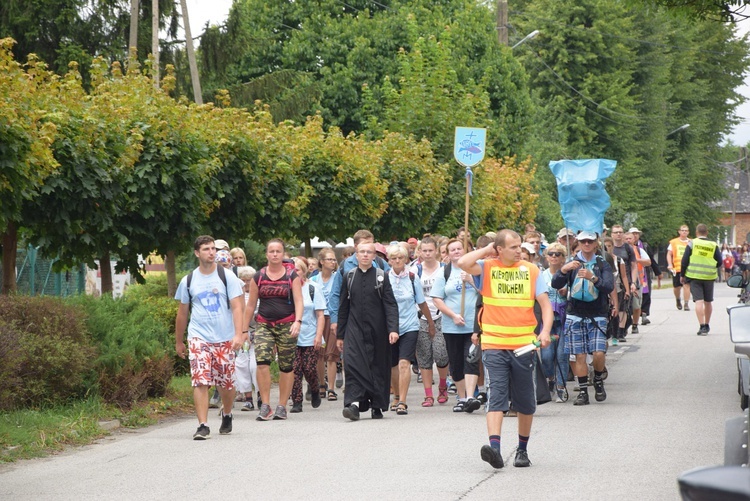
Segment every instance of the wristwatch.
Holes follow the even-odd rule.
[[[301,324],[302,324],[302,320],[301,319],[298,319],[294,321],[297,322]]]

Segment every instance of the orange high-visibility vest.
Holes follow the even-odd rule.
[[[512,350],[529,344],[536,340],[535,330],[537,323],[534,313],[534,308],[536,293],[535,286],[540,271],[537,266],[526,261],[521,261],[511,266],[506,266],[498,259],[488,259],[483,262],[483,280],[481,292],[483,299],[483,306],[480,322],[482,328],[481,343],[482,349],[501,349]]]
[[[673,267],[676,273],[681,272],[681,261],[684,254],[687,246],[690,241],[689,239],[683,242],[680,238],[675,238],[670,241],[672,256]]]

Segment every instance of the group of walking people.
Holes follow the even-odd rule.
[[[194,250],[200,266],[181,281],[176,296],[180,303],[175,329],[177,355],[189,358],[199,427],[192,438],[198,440],[208,438],[208,387],[214,385],[221,403],[221,434],[231,433],[235,387],[244,395],[243,411],[253,409],[253,395],[258,394],[258,421],[285,420],[290,399],[292,413],[303,411],[303,380],[307,381],[310,405],[317,409],[323,399],[338,401],[336,389],[337,364],[342,358],[345,375],[342,416],[356,422],[368,409],[374,420],[390,409],[400,416],[409,414],[408,392],[413,368],[418,368],[423,386],[422,408],[448,403],[450,388],[457,394],[453,412],[471,413],[485,406],[489,440],[479,455],[496,469],[503,466],[499,437],[504,415],[518,415],[518,440],[513,465],[530,466],[527,449],[537,398],[537,362],[553,396],[561,403],[568,400],[567,383],[571,371],[579,390],[575,405],[589,405],[588,385],[593,386],[596,402],[605,401],[606,353],[609,343],[625,342],[626,330],[648,322],[645,297],[652,280],[644,268],[657,266],[635,227],[626,236],[621,226],[613,226],[611,236],[603,239],[596,232],[560,230],[555,241],[543,247],[544,238],[531,226],[522,237],[508,228],[481,236],[474,245],[465,229],[454,239],[429,236],[381,246],[367,229],[355,232],[353,252],[339,264],[333,249],[322,249],[312,270],[306,258],[288,258],[283,240],[271,239],[266,246],[267,265],[258,271],[247,266],[244,253],[206,235],[195,240]],[[271,362],[279,364],[278,401],[271,403]],[[681,251],[680,266],[690,267],[690,251]],[[534,350],[523,349],[535,343],[542,350]],[[433,392],[437,370],[437,395]],[[188,344],[183,341],[187,326]],[[631,309],[620,308],[628,301]]]

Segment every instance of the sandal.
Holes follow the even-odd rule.
[[[326,398],[326,389],[327,389],[326,385],[320,385],[319,388],[319,396],[321,399]]]
[[[333,390],[328,390],[327,393],[327,400],[330,401],[336,401],[338,400],[337,395],[337,393]]]
[[[447,392],[447,387],[439,387],[438,397],[437,400],[439,404],[443,404],[447,402],[449,398]]]
[[[453,408],[453,412],[465,412],[465,402],[463,401],[458,401],[454,407]]]
[[[408,407],[406,403],[404,402],[398,402],[396,411],[398,415],[407,415],[408,413]]]
[[[423,402],[422,403],[422,407],[432,407],[434,404],[434,398],[431,396],[426,396]]]
[[[395,394],[394,399],[390,407],[390,411],[397,411],[399,403],[399,396]]]

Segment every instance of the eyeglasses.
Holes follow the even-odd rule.
[[[580,240],[578,241],[582,244],[593,244],[594,242],[594,240],[586,239],[582,239],[584,240]]]
[[[560,257],[564,255],[560,252],[548,252],[547,255],[549,257]]]
[[[619,234],[624,232],[622,230],[618,230],[616,231],[612,231],[612,234]]]
[[[338,261],[334,258],[326,258],[322,259],[324,261],[334,262]]]

